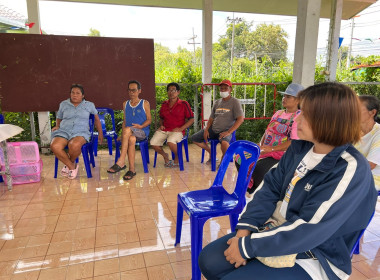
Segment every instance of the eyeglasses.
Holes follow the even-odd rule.
[[[139,89],[128,89],[128,92],[136,93],[138,90]]]
[[[169,93],[173,93],[179,91],[177,90],[173,90],[175,89],[171,90],[166,91]]]

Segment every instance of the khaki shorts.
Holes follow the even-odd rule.
[[[150,142],[151,145],[156,146],[163,146],[163,145],[166,139],[167,141],[168,142],[173,143],[175,144],[183,140],[183,136],[182,132],[171,132],[159,130],[157,130],[154,134]]]

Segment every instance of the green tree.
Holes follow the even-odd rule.
[[[248,22],[243,19],[241,22],[235,25],[233,52],[235,58],[246,58],[251,60],[259,58],[260,62],[266,55],[273,63],[277,63],[281,60],[286,60],[286,54],[288,46],[286,39],[288,35],[281,27],[280,25],[268,24],[259,24],[256,29],[252,31],[252,22]],[[232,43],[233,25],[230,23],[225,34],[219,40],[214,46],[214,50],[217,56],[227,61],[231,56]]]
[[[267,56],[275,63],[279,62],[281,60],[286,60],[286,54],[288,46],[286,39],[288,35],[281,27],[280,25],[268,24],[259,24],[255,31],[249,34],[246,38],[245,43],[247,47],[247,57],[252,59],[255,53],[260,58]]]
[[[100,31],[96,29],[90,28],[90,34],[89,32],[88,36],[97,37],[101,37]]]

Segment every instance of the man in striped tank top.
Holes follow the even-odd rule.
[[[122,144],[120,157],[116,163],[106,171],[109,173],[116,173],[127,168],[125,161],[126,157],[128,156],[129,169],[123,177],[124,180],[130,180],[136,175],[135,168],[135,147],[136,141],[140,141],[149,136],[151,119],[150,106],[149,101],[139,98],[141,91],[141,83],[135,80],[128,81],[128,92],[130,100],[123,102],[124,115],[122,129]]]

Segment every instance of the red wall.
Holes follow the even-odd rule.
[[[128,99],[127,84],[129,80],[139,80],[142,85],[142,92],[140,97],[149,100],[152,109],[156,107],[155,92],[154,59],[154,46],[153,39],[137,39],[46,35],[18,34],[0,34],[0,98],[2,110],[12,112],[45,111],[57,111],[61,101],[70,97],[70,84],[78,83],[84,86],[86,100],[94,102],[96,107],[107,107],[120,110],[124,101]]]

